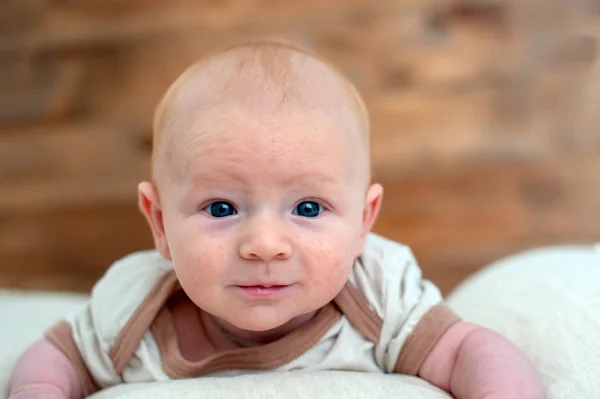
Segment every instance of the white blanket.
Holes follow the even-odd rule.
[[[556,247],[515,255],[492,264],[461,285],[448,299],[451,306],[467,320],[479,323],[501,332],[526,351],[540,370],[549,399],[600,398],[600,384],[597,377],[600,371],[600,252],[590,247]],[[375,398],[424,399],[449,398],[448,395],[419,379],[404,376],[332,371],[316,373],[301,372],[285,373],[281,372],[223,378],[203,378],[160,383],[123,385],[95,394],[93,399],[124,398],[158,398],[173,397],[185,399],[198,398],[324,398]],[[7,381],[18,354],[46,328],[69,309],[84,300],[86,296],[32,292],[0,291],[0,316],[5,321],[0,328],[0,399],[6,391]]]

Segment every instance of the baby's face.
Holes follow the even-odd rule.
[[[163,172],[159,184],[162,217],[168,251],[183,289],[198,307],[244,330],[261,331],[275,328],[321,307],[334,298],[346,282],[355,258],[360,252],[371,222],[365,222],[365,200],[379,195],[380,186],[367,188],[368,172],[357,159],[356,147],[361,140],[350,139],[347,132],[317,115],[295,114],[259,116],[242,108],[230,107],[217,110],[190,125],[193,131],[205,133],[187,135],[159,169]]]

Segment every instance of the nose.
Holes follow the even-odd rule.
[[[268,262],[274,259],[284,260],[289,258],[292,253],[292,245],[285,232],[285,228],[275,221],[270,221],[263,217],[256,217],[252,220],[248,221],[248,225],[239,246],[239,253],[242,258],[249,260],[255,260]]]

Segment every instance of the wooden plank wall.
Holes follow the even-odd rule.
[[[446,293],[467,275],[493,259],[527,247],[559,243],[600,241],[600,60],[598,53],[600,5],[593,0],[301,0],[158,0],[136,1],[109,0],[61,1],[8,1],[0,4],[0,286],[39,289],[88,290],[111,262],[131,251],[151,247],[150,234],[136,208],[136,183],[148,176],[151,116],[157,101],[170,82],[195,58],[231,41],[256,36],[280,36],[298,41],[336,62],[362,90],[372,115],[372,146],[374,177],[386,187],[385,205],[375,231],[413,246],[427,277],[435,280]]]

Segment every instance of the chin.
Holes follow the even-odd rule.
[[[263,332],[275,329],[285,324],[289,319],[285,319],[261,317],[257,316],[256,318],[246,318],[229,321],[228,322],[240,329],[248,331]]]
[[[290,309],[278,309],[268,306],[257,306],[238,310],[239,311],[229,315],[225,320],[237,328],[248,331],[259,332],[264,332],[276,329],[284,325],[298,316],[295,312]]]

